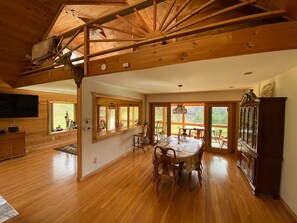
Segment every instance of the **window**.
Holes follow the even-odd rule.
[[[130,106],[129,109],[129,126],[132,127],[138,124],[139,120],[139,107],[137,106]]]
[[[128,107],[126,106],[120,106],[119,109],[119,128],[126,128],[128,125]]]
[[[142,102],[140,100],[128,99],[122,99],[118,97],[110,97],[103,95],[93,93],[93,103],[95,110],[94,114],[93,131],[93,140],[100,140],[105,138],[137,127],[140,126],[140,115]]]
[[[204,126],[204,105],[202,104],[184,104],[184,105],[187,110],[187,114],[173,114],[173,109],[178,105],[174,104],[171,104],[171,134],[176,134],[176,136],[179,132],[179,128],[185,128],[190,127],[188,128],[193,128],[201,126]]]
[[[99,120],[98,127],[99,131],[106,131],[107,129],[107,125],[106,127],[107,118],[106,120],[107,114],[106,115],[107,109],[107,107],[103,106],[99,107],[101,106],[98,106],[99,115],[99,119],[97,120]]]
[[[107,131],[115,130],[116,118],[115,113],[116,115],[115,111],[116,113],[116,109],[110,109],[109,107],[107,115]]]
[[[76,120],[75,115],[75,105],[74,103],[60,102],[53,102],[55,103],[50,103],[50,121],[49,119],[50,125],[50,132],[57,132],[75,129],[77,128]]]

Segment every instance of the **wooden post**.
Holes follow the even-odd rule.
[[[77,181],[81,181],[83,179],[82,174],[82,124],[83,126],[82,117],[82,93],[83,83],[82,85],[81,83],[80,88],[77,89]]]
[[[89,51],[90,47],[89,38],[90,37],[89,32],[89,28],[90,27],[86,26],[84,28],[84,76],[87,76],[89,72],[88,73],[89,63],[89,57],[88,57],[90,50]]]

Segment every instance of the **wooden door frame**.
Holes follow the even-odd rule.
[[[152,137],[154,134],[154,127],[153,118],[155,114],[154,109],[156,107],[167,107],[167,135],[171,135],[171,104],[170,102],[162,103],[158,102],[154,103],[155,102],[150,102],[149,105],[149,119],[150,127],[149,136],[151,143],[152,141]]]
[[[205,136],[206,148],[205,146],[206,151],[215,152],[229,153],[233,153],[237,150],[236,149],[238,134],[238,130],[237,132],[238,126],[239,113],[238,111],[239,103],[234,101],[225,101],[221,102],[205,102],[205,110],[204,115],[205,115],[204,119],[205,127],[205,133],[204,138]],[[210,107],[228,107],[228,148],[227,150],[223,149],[220,149],[211,147],[210,139],[210,130],[211,120]]]

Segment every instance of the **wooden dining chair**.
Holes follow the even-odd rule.
[[[159,191],[159,184],[161,179],[163,179],[171,181],[172,187],[172,201],[174,198],[174,192],[177,179],[181,172],[181,169],[178,163],[176,163],[176,153],[174,149],[157,146],[156,146],[154,150],[154,169],[156,189],[156,194],[158,197]]]
[[[215,129],[217,130],[212,130],[213,133],[212,138],[213,141],[219,144],[220,147],[221,144],[222,130],[223,129]]]
[[[145,147],[148,143],[148,138],[147,134],[148,130],[149,127],[147,123],[145,124],[144,125],[143,129],[141,133],[134,134],[133,137],[133,151],[135,151],[135,149],[140,148],[142,149],[145,154]]]
[[[197,171],[198,175],[198,179],[199,179],[200,186],[202,186],[202,169],[203,171],[202,159],[205,147],[205,143],[204,139],[201,139],[202,143],[200,148],[197,154],[198,157],[196,165],[195,164],[196,168],[193,170]],[[191,190],[191,186],[192,170],[189,174],[188,180],[189,190],[190,192]]]

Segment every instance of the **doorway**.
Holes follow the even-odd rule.
[[[171,135],[170,128],[170,119],[171,121],[170,114],[170,104],[166,103],[162,103],[164,104],[151,104],[150,109],[151,107],[151,113],[150,117],[151,123],[151,137],[153,144],[155,144],[170,135]]]
[[[236,131],[238,123],[236,112],[238,108],[237,102],[210,102],[202,103],[195,102],[191,103],[183,103],[187,110],[187,114],[173,114],[172,109],[177,105],[173,103],[154,103],[150,104],[151,139],[154,144],[168,136],[178,134],[180,128],[199,129],[199,135],[193,136],[199,139],[204,138],[206,145],[206,151],[229,153],[235,152],[236,139],[237,135]]]
[[[205,103],[205,113],[206,125],[205,138],[207,150],[215,152],[222,152],[229,153],[234,151],[235,140],[236,130],[236,103]]]

